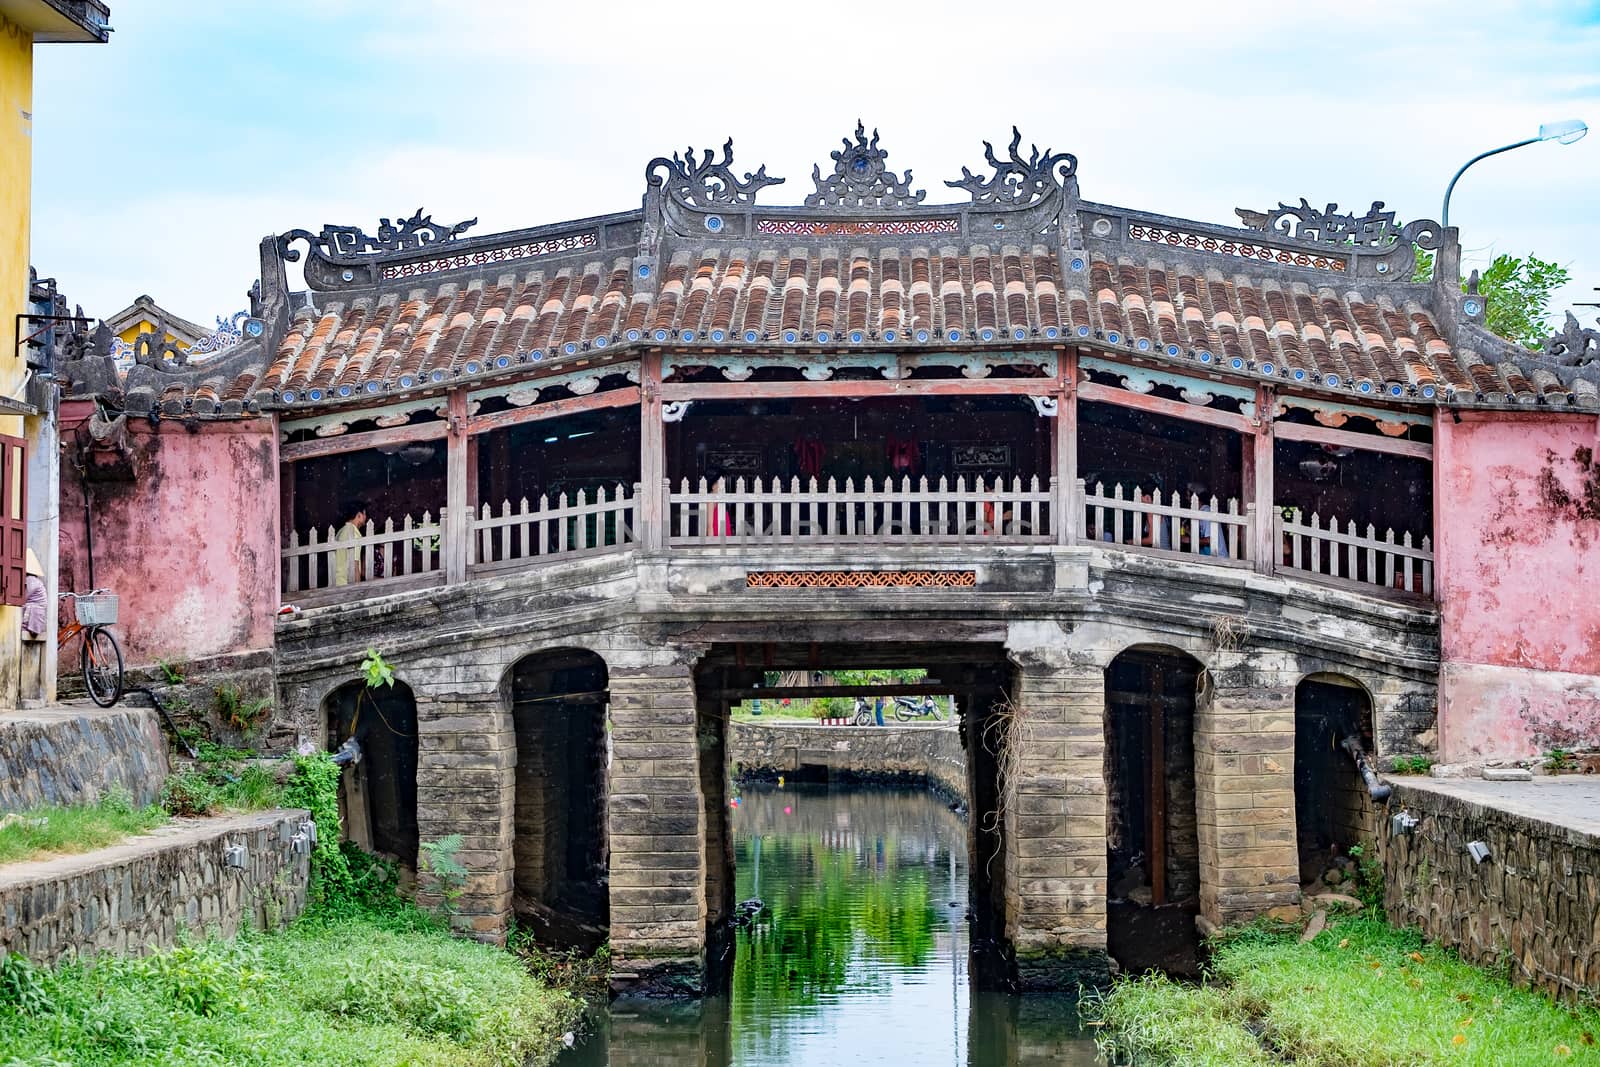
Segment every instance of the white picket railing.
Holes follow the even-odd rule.
[[[637,485],[632,491],[620,483],[608,494],[605,487],[557,496],[554,501],[541,495],[533,508],[525,497],[514,507],[509,500],[503,501],[498,515],[486,502],[472,521],[468,565],[473,574],[515,568],[546,561],[620,550],[635,544]]]
[[[340,539],[340,528],[330,526],[322,537],[314,527],[302,539],[297,531],[291,531],[288,545],[282,549],[284,593],[309,593],[359,584],[365,586],[389,585],[442,572],[441,531],[443,508],[438,523],[425,511],[418,522],[405,515],[397,528],[394,518],[386,519],[381,529],[370,519],[358,536]]]
[[[1433,596],[1433,558],[1431,538],[1424,534],[1415,546],[1410,532],[1405,532],[1397,542],[1391,528],[1379,539],[1376,528],[1369,523],[1363,536],[1352,520],[1341,533],[1337,519],[1330,517],[1325,526],[1315,512],[1306,521],[1298,509],[1289,509],[1274,516],[1275,541],[1280,556],[1274,561],[1279,568],[1380,587],[1384,589]]]
[[[1255,505],[1246,505],[1241,514],[1236,497],[1221,501],[1214,495],[1205,500],[1191,493],[1187,505],[1175,490],[1165,503],[1159,489],[1147,494],[1137,486],[1126,492],[1121,484],[1114,485],[1108,494],[1106,485],[1097,483],[1091,493],[1082,479],[1077,484],[1080,541],[1110,543],[1139,551],[1147,550],[1191,557],[1208,557],[1207,562],[1242,563],[1252,558],[1250,532]]]
[[[702,478],[696,488],[686,479],[668,493],[668,544],[677,548],[745,544],[1038,544],[1052,541],[1051,489],[1035,476],[1025,483],[1019,476],[1010,481],[957,478],[952,486],[944,476],[931,486],[927,478],[903,477],[897,485],[892,477],[876,484],[868,477],[858,490],[852,479],[802,482],[800,478],[744,481],[743,477],[719,489]]]

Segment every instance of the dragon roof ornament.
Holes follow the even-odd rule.
[[[416,251],[425,247],[452,241],[478,222],[474,218],[449,226],[435,222],[419,208],[412,216],[392,223],[389,218],[381,218],[376,237],[370,236],[355,226],[325,224],[318,235],[303,229],[295,229],[280,236],[279,245],[285,260],[291,262],[298,260],[299,252],[288,247],[295,241],[305,239],[311,248],[329,259],[347,259],[367,254],[381,255]]]
[[[1431,220],[1418,220],[1402,225],[1397,223],[1395,211],[1384,211],[1384,202],[1375,200],[1364,216],[1338,212],[1338,204],[1330,202],[1325,209],[1317,210],[1302,196],[1298,207],[1280,203],[1277,208],[1265,214],[1243,211],[1238,212],[1248,226],[1294,240],[1332,245],[1352,245],[1359,248],[1380,249],[1399,243],[1413,244],[1428,250],[1439,249],[1443,239],[1442,226]]]
[[[729,206],[744,207],[754,204],[759,189],[785,183],[785,178],[768,176],[764,164],[753,173],[746,172],[741,181],[731,169],[733,141],[731,137],[724,143],[721,160],[716,159],[713,150],[707,148],[697,163],[696,150],[690,145],[682,156],[675,152],[671,158],[655,157],[646,167],[647,183],[699,209]]]
[[[1600,363],[1600,329],[1583,328],[1572,312],[1567,311],[1563,329],[1545,340],[1543,347],[1544,354],[1562,366],[1579,367]]]
[[[997,159],[990,141],[983,141],[986,160],[996,173],[987,179],[974,174],[966,167],[962,167],[962,179],[945,181],[947,187],[968,190],[974,204],[1022,207],[1044,199],[1074,177],[1077,163],[1076,157],[1067,153],[1052,153],[1047,147],[1042,153],[1036,145],[1030,145],[1030,156],[1025,159],[1018,152],[1021,141],[1020,129],[1013,125],[1013,136],[1008,147],[1008,160]]]
[[[916,206],[926,198],[926,190],[911,190],[912,172],[908,167],[903,179],[885,166],[886,152],[878,147],[879,133],[875,128],[869,143],[863,125],[858,119],[854,144],[849,137],[842,139],[842,149],[829,153],[834,162],[834,173],[824,179],[819,165],[814,166],[813,177],[816,191],[805,198],[804,205],[808,207],[876,208],[899,208]]]

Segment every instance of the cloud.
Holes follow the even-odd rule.
[[[944,180],[981,161],[981,139],[1003,142],[1015,122],[1027,139],[1077,154],[1085,197],[1175,215],[1231,222],[1233,207],[1307,198],[1358,209],[1381,199],[1406,218],[1435,216],[1450,171],[1482,148],[1525,136],[1542,121],[1575,115],[1600,122],[1599,30],[1584,4],[1537,2],[1510,6],[1359,0],[1333,8],[1250,0],[1234,4],[1008,4],[975,18],[971,3],[667,5],[633,1],[594,5],[296,0],[220,5],[206,14],[172,0],[118,10],[111,46],[40,49],[33,259],[90,310],[115,310],[141,291],[201,322],[236,309],[256,271],[256,241],[266,232],[339,221],[364,225],[422,204],[440,220],[480,216],[479,234],[630,208],[640,201],[645,162],[667,151],[735,139],[736,163],[790,179],[766,196],[795,203],[810,189],[809,172],[861,118],[880,129],[892,163],[940,200]],[[1600,226],[1591,191],[1600,186],[1600,135],[1569,147],[1539,145],[1480,164],[1460,185],[1451,208],[1469,249],[1529,250],[1571,265],[1578,280],[1560,300],[1581,300],[1600,279]]]

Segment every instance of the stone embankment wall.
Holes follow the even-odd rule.
[[[1520,806],[1518,801],[1473,795],[1484,791],[1443,783],[1391,780],[1396,789],[1377,832],[1385,879],[1385,907],[1392,922],[1419,928],[1430,941],[1455,949],[1465,960],[1509,973],[1512,980],[1572,1004],[1600,992],[1600,819],[1592,806],[1583,830],[1506,809]],[[1521,785],[1522,797],[1554,796],[1556,790],[1593,789],[1580,782],[1561,781],[1550,785]],[[1388,818],[1402,809],[1421,820],[1410,835],[1391,836]],[[1469,842],[1484,841],[1490,857],[1478,864],[1468,852]],[[1493,807],[1478,801],[1493,798]],[[1537,801],[1542,811],[1550,802]]]
[[[140,806],[155,801],[169,771],[166,747],[154,710],[118,706],[112,709],[50,709],[0,714],[0,813],[16,812],[44,804],[90,804],[115,785],[125,787]]]
[[[291,840],[307,813],[281,810],[248,815],[178,822],[119,845],[87,854],[0,866],[0,954],[12,951],[44,964],[107,952],[137,954],[174,945],[180,929],[231,937],[245,926],[259,929],[282,924],[298,916],[306,905],[310,855],[296,852]],[[224,849],[238,842],[247,848],[243,869],[226,866]]]
[[[966,755],[958,732],[953,726],[875,727],[791,725],[774,725],[734,722],[730,724],[729,758],[740,774],[793,774],[805,768],[822,768],[832,776],[866,779],[923,779],[955,797],[967,797]]]

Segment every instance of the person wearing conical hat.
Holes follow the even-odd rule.
[[[46,592],[43,568],[35,552],[30,548],[26,554],[25,601],[22,614],[22,625],[25,638],[37,639],[44,633],[46,613]]]

